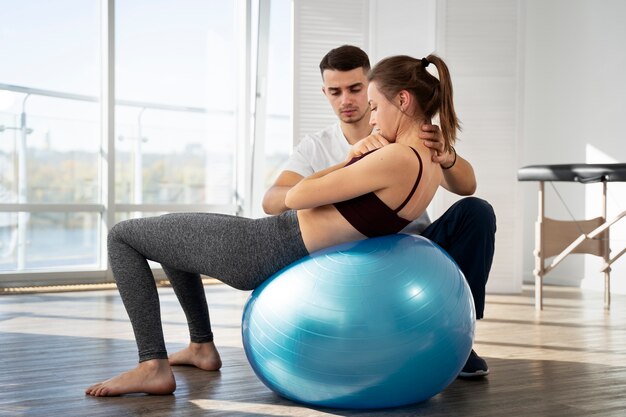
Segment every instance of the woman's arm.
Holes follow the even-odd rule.
[[[290,208],[285,204],[286,196],[290,189],[303,179],[301,175],[291,171],[283,171],[278,177],[275,182],[266,192],[262,202],[262,206],[265,213],[277,215]],[[351,147],[350,151],[346,160],[339,164],[311,175],[309,178],[316,178],[327,174],[345,166],[345,165],[352,157],[359,156],[369,151],[388,145],[390,143],[379,134],[374,133],[361,140]]]
[[[386,146],[385,147],[346,167],[345,162],[326,169],[304,179],[292,188],[287,194],[285,201],[286,205],[293,209],[303,209],[312,208],[343,201],[386,188],[399,182],[406,180],[402,167],[409,163],[410,157],[408,150],[401,149],[402,145]]]
[[[301,182],[306,180],[319,178],[324,176],[339,169],[346,167],[344,166],[349,162],[349,158],[347,160],[317,172],[303,179]]]

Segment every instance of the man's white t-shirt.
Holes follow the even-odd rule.
[[[291,171],[306,177],[326,168],[337,164],[345,160],[351,147],[344,135],[341,129],[339,121],[313,134],[306,135],[295,148],[289,159],[284,166],[283,170]],[[402,232],[420,233],[430,224],[430,220],[426,212],[405,228]]]
[[[314,173],[339,163],[345,159],[350,149],[350,145],[341,130],[339,123],[335,123],[313,134],[306,135],[299,143],[294,150],[286,164],[283,170],[288,170],[299,174],[304,177],[308,177]]]

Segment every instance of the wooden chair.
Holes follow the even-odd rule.
[[[610,258],[609,235],[610,227],[626,216],[625,210],[614,218],[607,220],[607,182],[626,182],[626,163],[619,164],[574,164],[525,166],[518,170],[518,181],[539,181],[538,204],[538,216],[535,229],[535,268],[533,272],[535,279],[535,306],[537,310],[543,309],[543,295],[542,291],[543,277],[552,270],[569,255],[573,253],[590,254],[602,257],[604,262],[600,272],[604,272],[604,305],[607,310],[610,306],[610,279],[611,265],[626,252],[626,248],[621,250],[616,256]],[[584,184],[602,182],[603,186],[602,201],[602,215],[593,219],[564,221],[552,219],[545,216],[545,197],[544,190],[545,182],[576,182]],[[548,257],[554,257],[549,266],[544,265]]]

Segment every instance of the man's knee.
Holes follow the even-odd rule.
[[[493,207],[486,200],[476,197],[467,197],[457,201],[457,209],[465,216],[470,217],[472,221],[482,225],[493,233],[496,231],[496,216]]]

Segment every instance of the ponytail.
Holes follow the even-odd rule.
[[[434,65],[437,69],[439,77],[439,84],[435,91],[440,103],[438,111],[440,124],[445,145],[445,150],[449,153],[456,140],[457,130],[460,130],[460,124],[455,111],[453,101],[453,91],[451,79],[448,67],[442,59],[436,55],[430,54],[426,59]]]

